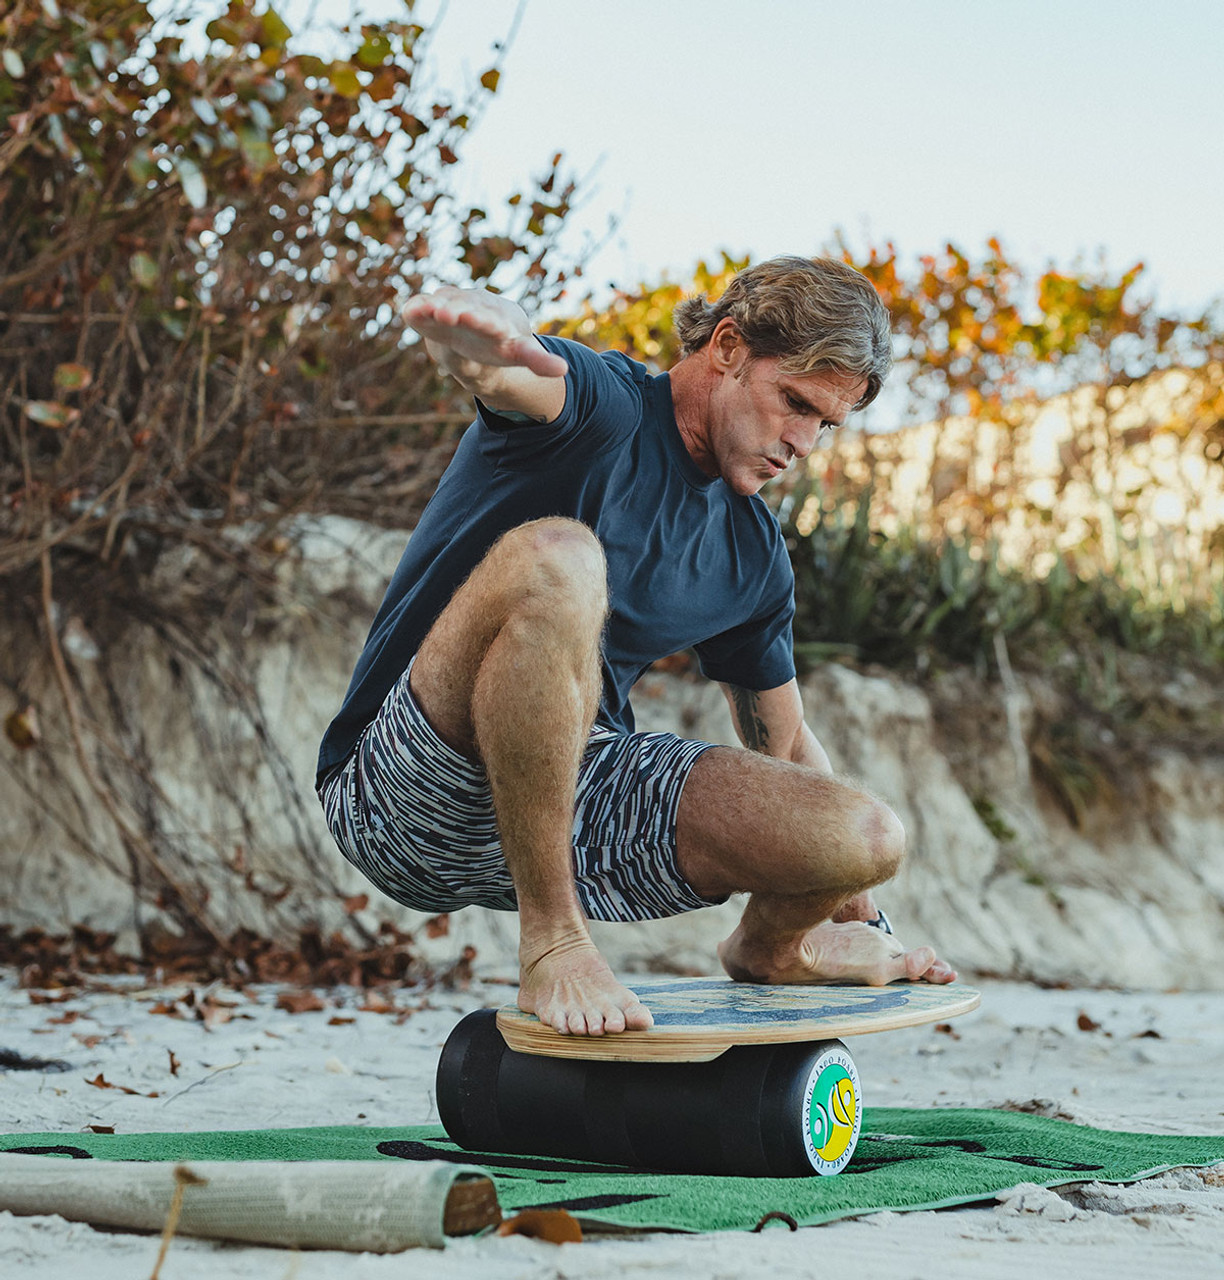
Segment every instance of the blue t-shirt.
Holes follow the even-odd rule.
[[[547,424],[514,424],[481,405],[418,523],[378,610],[340,710],[324,736],[319,758],[320,774],[345,760],[455,591],[503,532],[531,520],[553,516],[576,517],[598,535],[607,559],[610,614],[604,637],[600,723],[630,733],[634,727],[628,692],[641,674],[657,659],[691,647],[708,677],[758,691],[778,687],[795,676],[792,651],[793,575],[778,522],[759,496],[743,497],[698,469],[678,433],[667,374],[655,377],[620,353],[597,354],[565,339],[541,338],[543,345],[567,359],[566,402],[557,420]]]

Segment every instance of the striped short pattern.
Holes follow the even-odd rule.
[[[485,769],[454,751],[434,732],[412,696],[405,671],[346,763],[326,777],[319,792],[329,826],[343,855],[381,891],[402,904],[421,911],[448,912],[473,904],[503,911],[518,909],[513,886],[501,848]],[[588,919],[625,922],[661,918],[714,904],[698,895],[680,873],[676,858],[676,819],[681,792],[694,761],[712,745],[663,733],[626,734],[595,727],[580,765],[573,832],[574,868],[578,897]]]

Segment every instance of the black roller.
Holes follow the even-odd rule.
[[[509,1050],[496,1026],[496,1012],[485,1010],[468,1015],[457,1025],[444,1046],[437,1074],[437,1101],[441,1120],[452,1141],[471,1152],[532,1154],[675,1171],[748,1176],[789,1176],[838,1171],[852,1153],[859,1125],[857,1076],[841,1042],[832,1041],[735,1047],[705,1063],[607,1062],[552,1058]],[[830,1105],[829,1089],[849,1080]]]

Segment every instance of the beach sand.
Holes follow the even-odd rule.
[[[507,1002],[513,990],[503,977],[474,981],[466,991],[406,988],[394,996],[401,1015],[359,1010],[367,994],[348,988],[318,990],[324,1009],[297,1013],[276,1006],[287,987],[150,987],[131,978],[97,979],[114,990],[84,990],[61,1003],[33,1003],[8,970],[0,979],[0,1048],[71,1063],[65,1072],[0,1071],[0,1131],[73,1133],[101,1124],[121,1133],[338,1124],[399,1125],[437,1122],[433,1083],[439,1049],[456,1020],[470,1009]],[[358,1280],[423,1275],[451,1280],[554,1280],[559,1277],[856,1277],[1022,1278],[1224,1277],[1224,1165],[1211,1170],[1178,1170],[1125,1188],[1084,1183],[1052,1190],[1021,1185],[989,1204],[935,1212],[881,1213],[795,1232],[591,1235],[581,1244],[557,1246],[521,1237],[458,1238],[444,1250],[385,1255],[303,1252],[175,1238],[161,1280],[215,1280],[216,1276],[308,1280]],[[860,1038],[853,1045],[868,1105],[1014,1107],[1102,1127],[1167,1133],[1224,1134],[1224,994],[1040,989],[985,980],[981,1009],[956,1020],[953,1035],[925,1027]],[[150,1274],[160,1245],[156,1236],[103,1230],[53,1217],[0,1215],[0,1274],[7,1278],[130,1280]],[[177,1002],[182,1018],[152,1011]]]

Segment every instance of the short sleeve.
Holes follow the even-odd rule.
[[[762,608],[748,620],[694,646],[703,673],[712,680],[758,691],[776,688],[790,681],[796,675],[793,651],[794,590],[789,561],[785,561],[770,575],[769,590],[763,595]]]
[[[599,354],[578,343],[554,337],[536,337],[547,350],[563,357],[568,363],[565,405],[556,419],[548,423],[525,423],[509,420],[477,400],[482,452],[502,466],[531,468],[546,458],[556,461],[576,449],[588,456],[627,438],[638,429],[642,414],[642,392],[631,362],[618,353]]]

